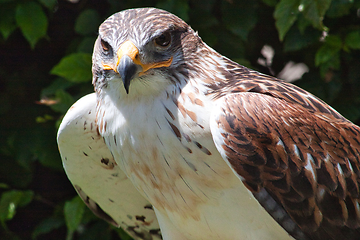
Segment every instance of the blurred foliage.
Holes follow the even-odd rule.
[[[360,113],[360,21],[360,0],[157,0],[109,0],[105,1],[89,0],[70,1],[44,0],[0,0],[0,133],[0,192],[0,239],[129,239],[121,229],[115,229],[93,215],[76,195],[62,168],[56,144],[56,131],[62,117],[74,101],[93,90],[91,83],[91,54],[99,24],[113,13],[127,8],[153,6],[165,9],[181,17],[197,30],[205,42],[224,55],[242,64],[267,74],[278,75],[288,62],[305,63],[309,70],[296,84],[323,99],[352,121],[359,123]],[[264,45],[272,46],[275,53],[271,65],[260,65],[258,59],[264,59],[261,50]]]

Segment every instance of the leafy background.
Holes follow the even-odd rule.
[[[71,104],[82,96],[93,91],[91,83],[91,53],[99,24],[113,13],[128,8],[148,6],[156,6],[177,14],[197,30],[205,42],[221,53],[242,64],[267,74],[278,76],[288,62],[306,64],[308,71],[295,83],[323,99],[355,123],[359,123],[360,113],[360,1],[356,0],[162,0],[109,0],[105,1],[89,0],[0,0],[0,170],[0,239],[129,239],[123,231],[114,228],[93,216],[78,197],[63,171],[56,144],[56,131],[62,117]],[[264,45],[270,46],[276,54],[269,60],[262,53]]]

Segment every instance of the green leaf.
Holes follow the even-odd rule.
[[[276,6],[274,14],[276,21],[275,25],[279,33],[279,39],[282,41],[292,25],[293,25],[297,18],[299,13],[299,10],[300,0],[281,0]]]
[[[238,2],[230,3],[226,1],[222,1],[222,5],[221,6],[223,21],[227,29],[233,33],[241,37],[242,40],[247,40],[247,37],[250,30],[254,28],[257,22],[258,15],[257,14],[257,6],[253,2],[249,1],[243,1],[239,3]]]
[[[16,13],[15,15],[16,21],[22,32],[24,36],[30,44],[33,49],[38,40],[46,35],[48,24],[47,18],[41,7],[38,3],[32,2],[27,2],[18,5],[16,9]]]
[[[7,39],[13,31],[17,28],[15,20],[15,9],[13,5],[14,4],[3,4],[0,9],[0,31],[5,40],[6,39]]]
[[[52,81],[52,83],[48,86],[42,89],[41,94],[41,98],[46,97],[48,97],[52,95],[56,95],[54,94],[60,89],[64,90],[76,84],[77,83],[70,82],[63,78],[59,77]]]
[[[92,36],[88,37],[83,37],[77,48],[77,52],[85,53],[89,53],[92,54],[94,46],[94,42],[96,41],[96,37],[95,36]]]
[[[304,34],[306,29],[307,29],[307,27],[311,25],[311,22],[310,22],[306,19],[304,15],[300,14],[299,15],[297,21],[297,27],[301,33],[302,34]]]
[[[63,113],[63,114],[67,112],[67,111],[71,106],[74,102],[74,98],[68,93],[66,92],[62,89],[58,89],[55,94],[55,99],[59,102],[56,104],[51,106],[52,109],[57,112]]]
[[[118,233],[118,234],[120,238],[120,239],[125,240],[133,240],[133,238],[126,233],[122,228],[118,228],[114,230]]]
[[[82,224],[87,224],[94,221],[101,220],[87,207],[85,207],[83,216],[82,220]]]
[[[75,24],[75,32],[82,35],[86,35],[93,34],[95,35],[100,24],[100,19],[99,15],[97,11],[92,9],[87,9],[83,11],[82,11],[78,17]]]
[[[331,4],[327,12],[326,13],[327,16],[331,18],[338,18],[342,16],[348,15],[352,6],[353,6],[354,1],[352,0],[332,0],[331,3]]]
[[[116,228],[109,227],[109,224],[99,218],[91,224],[91,228],[79,237],[78,240],[100,240],[98,239],[105,240],[109,240],[114,239],[114,233],[113,229],[115,229]],[[134,240],[130,237],[129,239],[129,236],[125,233],[127,236],[127,238],[119,238],[122,240]],[[149,238],[145,238],[148,236],[144,235],[147,236],[142,239],[152,239],[150,235]]]
[[[76,230],[81,222],[84,212],[85,208],[85,204],[83,202],[80,197],[76,196],[70,201],[65,202],[64,209],[65,222],[69,232],[72,233]]]
[[[52,125],[41,125],[39,124],[37,128],[33,132],[33,140],[31,151],[33,156],[44,166],[54,170],[63,171],[63,169],[59,155],[56,150],[57,150],[57,145],[55,140],[51,132],[52,128]]]
[[[10,220],[15,216],[17,207],[19,206],[21,207],[25,206],[31,202],[33,198],[34,194],[31,190],[26,191],[12,190],[10,191],[4,192],[1,197],[0,204],[0,220],[3,225],[4,225],[5,221]]]
[[[39,235],[45,234],[51,232],[51,231],[59,228],[64,225],[64,220],[59,218],[53,217],[52,217],[44,219],[40,224],[38,224],[32,234],[32,239],[36,239]]]
[[[321,33],[313,28],[307,28],[304,33],[302,33],[296,28],[294,27],[290,29],[290,30],[287,34],[284,40],[284,50],[285,52],[298,51],[310,45],[319,41],[320,35]]]
[[[345,44],[349,47],[353,49],[360,49],[360,32],[359,30],[357,31],[353,31],[347,34],[346,38],[345,39]]]
[[[325,39],[325,43],[319,49],[316,53],[315,58],[315,65],[318,66],[321,64],[323,64],[329,61],[335,56],[337,56],[338,52],[341,50],[342,46],[342,42],[340,37],[336,36],[329,36]]]
[[[328,60],[327,61],[320,64],[320,73],[323,78],[327,78],[331,79],[332,74],[333,76],[332,70],[338,70],[340,67],[340,51],[336,51],[336,52],[329,56]]]
[[[83,82],[88,81],[92,78],[91,67],[92,66],[91,61],[91,54],[83,53],[75,53],[65,57],[52,69],[50,73],[56,75],[63,77],[73,82]]]
[[[323,27],[323,23],[322,23],[324,15],[330,6],[331,2],[331,0],[301,0],[301,4],[303,7],[303,13],[306,19],[308,19],[312,24],[315,28],[322,29]]]

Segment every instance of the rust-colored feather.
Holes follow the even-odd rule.
[[[336,231],[355,230],[360,227],[359,200],[359,170],[360,128],[344,118],[326,104],[302,90],[280,81],[256,80],[241,82],[225,95],[219,94],[223,114],[217,118],[217,123],[222,132],[223,142],[222,147],[225,151],[228,162],[243,179],[244,184],[253,192],[257,192],[264,188],[280,203],[291,217],[310,238],[319,239]]]

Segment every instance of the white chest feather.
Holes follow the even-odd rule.
[[[224,161],[217,161],[221,159],[212,140],[208,124],[209,114],[205,109],[212,109],[206,106],[206,101],[199,99],[195,100],[184,93],[175,98],[165,94],[159,98],[127,104],[114,105],[109,102],[103,116],[105,130],[102,134],[120,166],[134,183],[139,190],[143,192],[146,197],[150,199],[157,208],[171,210],[179,209],[193,211],[197,205],[205,202],[214,189],[232,187],[228,175],[233,174]],[[225,180],[220,182],[216,177],[211,177],[215,174]]]
[[[135,186],[154,206],[158,216],[160,224],[173,226],[184,231],[181,239],[253,239],[272,239],[272,234],[282,230],[258,203],[237,177],[233,173],[218,152],[213,142],[209,126],[210,110],[212,109],[211,102],[205,98],[197,98],[192,94],[187,94],[185,87],[180,95],[164,94],[146,101],[122,102],[115,104],[109,96],[105,96],[100,102],[102,106],[98,110],[98,122],[99,128],[117,163],[131,180]],[[177,239],[169,234],[167,239]],[[287,239],[288,235],[284,232],[283,239]],[[162,226],[163,234],[167,235],[165,231]],[[254,221],[258,222],[255,226]]]

